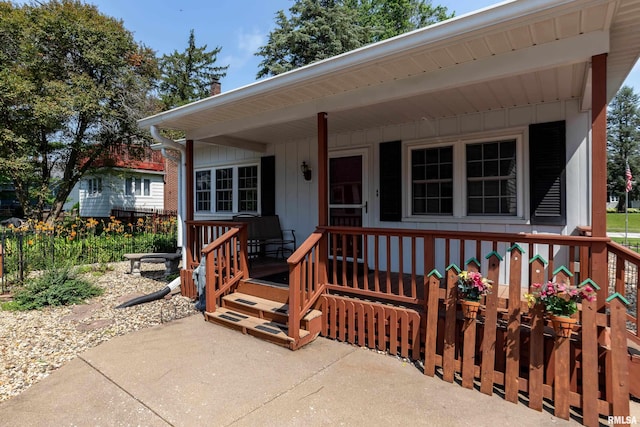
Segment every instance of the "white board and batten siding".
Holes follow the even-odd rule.
[[[590,223],[590,160],[588,155],[590,118],[589,112],[581,112],[578,99],[538,104],[437,119],[426,119],[402,125],[373,128],[350,133],[329,135],[329,156],[356,150],[367,152],[368,163],[365,167],[368,183],[368,213],[364,223],[372,227],[473,231],[571,234],[576,226]],[[470,141],[519,135],[518,158],[518,217],[457,216],[419,217],[410,215],[410,203],[408,199],[409,171],[408,151],[410,146],[437,144],[460,141]],[[280,217],[283,228],[293,228],[301,240],[313,232],[317,223],[317,141],[314,137],[302,140],[270,144],[264,154],[221,146],[197,144],[194,165],[196,171],[217,166],[259,164],[261,156],[276,155],[276,212]],[[566,198],[566,226],[543,226],[530,224],[528,191],[530,180],[528,157],[528,125],[534,123],[542,123],[562,120],[566,121]],[[403,216],[401,222],[384,222],[379,220],[379,143],[396,140],[402,141],[404,175],[403,180]],[[299,167],[303,161],[310,165],[313,176],[311,181],[304,181]],[[196,219],[216,219],[215,215],[196,211]],[[328,113],[329,130],[332,114]]]

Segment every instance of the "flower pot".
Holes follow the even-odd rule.
[[[463,315],[465,319],[476,319],[478,311],[479,311],[480,303],[479,301],[471,301],[462,299],[464,300],[460,300]]]
[[[577,319],[569,317],[550,314],[549,317],[553,325],[554,330],[557,336],[557,337],[568,338],[571,336],[573,327],[577,322]]]

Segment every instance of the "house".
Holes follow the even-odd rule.
[[[73,189],[65,206],[65,210],[70,210],[77,205],[80,217],[109,217],[113,209],[155,211],[168,209],[165,204],[165,192],[173,196],[172,204],[176,202],[177,182],[173,179],[173,185],[166,185],[166,176],[174,177],[178,166],[169,159],[163,158],[162,154],[147,147],[129,147],[118,145],[111,148],[107,154],[94,162],[93,167]]]
[[[413,358],[424,364],[425,375],[440,372],[445,382],[460,378],[463,386],[491,394],[496,386],[502,388],[506,399],[515,403],[523,393],[531,409],[542,410],[544,398],[553,402],[555,416],[568,419],[571,408],[579,412],[585,425],[597,425],[600,417],[629,415],[629,393],[639,394],[640,361],[626,345],[639,342],[636,274],[640,257],[606,238],[606,108],[640,55],[640,0],[523,0],[505,2],[140,120],[140,126],[151,131],[161,148],[181,151],[181,218],[184,224],[182,293],[196,297],[192,274],[203,256],[206,275],[206,318],[296,349],[320,335]],[[248,228],[232,219],[240,213],[279,217],[283,228],[294,229],[303,242],[288,259],[287,288],[262,286],[251,281],[257,270],[247,253]],[[580,322],[566,339],[551,331],[548,317],[537,307],[528,308],[522,294],[534,283],[549,280],[599,288],[597,302],[584,303],[576,317]],[[483,302],[478,321],[463,318],[456,300],[457,273],[460,269],[479,270],[496,284]],[[187,138],[179,143],[163,137],[160,129],[181,129]]]

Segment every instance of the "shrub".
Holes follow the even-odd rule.
[[[46,271],[40,276],[35,279],[21,290],[16,293],[14,297],[14,308],[18,310],[27,310],[38,309],[48,306],[55,306],[75,304],[80,303],[89,298],[100,295],[105,291],[102,288],[95,286],[84,280],[79,279],[73,274],[69,268],[53,268]]]

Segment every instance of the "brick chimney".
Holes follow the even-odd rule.
[[[218,79],[214,79],[212,82],[210,90],[210,95],[213,96],[217,95],[221,93],[221,84]]]

